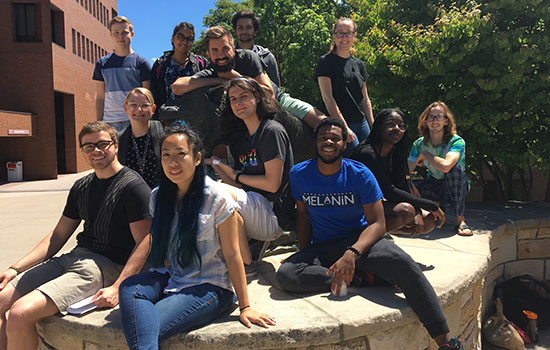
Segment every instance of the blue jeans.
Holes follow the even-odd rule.
[[[169,275],[156,272],[147,272],[130,277],[123,282],[119,289],[119,295],[120,311],[123,331],[130,349],[135,350],[153,349],[158,350],[160,342],[172,336],[177,333],[194,329],[211,322],[222,313],[229,310],[235,299],[233,292],[223,288],[207,283],[186,288],[177,293],[164,294],[163,290],[167,286]]]
[[[350,157],[352,152],[357,146],[360,142],[367,138],[370,133],[370,128],[367,121],[364,118],[363,121],[358,123],[348,123],[349,128],[354,132],[355,138],[352,143],[348,143],[346,148],[343,154],[344,157]]]
[[[370,128],[368,123],[364,118],[363,121],[358,123],[350,123],[348,124],[349,128],[353,131],[359,143],[366,139],[370,133]]]

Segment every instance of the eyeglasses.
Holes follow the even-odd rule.
[[[145,103],[141,104],[135,103],[127,103],[127,106],[131,109],[135,109],[133,110],[140,108],[143,110],[145,110],[151,108],[152,104],[150,103]]]
[[[81,150],[85,153],[90,153],[94,152],[96,148],[101,151],[102,151],[108,148],[113,144],[114,144],[114,141],[110,140],[108,141],[100,141],[96,143],[87,143],[80,146]]]
[[[176,35],[176,39],[179,41],[185,41],[189,43],[193,43],[194,41],[194,37],[188,37],[180,33],[177,33]]]
[[[402,131],[406,131],[408,129],[408,125],[404,122],[398,123],[394,121],[388,120],[385,123],[385,127],[388,128],[394,128],[395,126]]]
[[[333,33],[335,34],[337,38],[351,38],[355,33],[355,31],[350,31],[346,32],[337,32]]]
[[[430,115],[426,117],[427,120],[431,122],[432,121],[440,121],[444,119],[447,119],[447,116],[445,115]]]

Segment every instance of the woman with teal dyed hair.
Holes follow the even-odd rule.
[[[264,327],[276,324],[273,318],[252,308],[248,296],[243,262],[238,247],[238,231],[239,219],[235,201],[221,185],[205,175],[200,140],[194,132],[182,126],[175,126],[167,130],[161,141],[161,156],[162,172],[159,186],[151,192],[151,207],[153,214],[152,234],[153,240],[150,259],[153,268],[148,272],[133,276],[125,280],[120,287],[119,296],[123,331],[130,349],[158,349],[160,342],[177,333],[197,328],[209,323],[233,306],[236,294],[240,310],[240,321],[249,328],[253,322]]]

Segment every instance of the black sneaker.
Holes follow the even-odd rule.
[[[459,338],[455,337],[448,342],[449,343],[444,344],[439,347],[439,350],[464,350],[464,349]]]
[[[251,257],[253,262],[259,261],[263,258],[266,250],[269,245],[270,241],[260,241],[252,239],[248,241],[249,248],[251,253]]]

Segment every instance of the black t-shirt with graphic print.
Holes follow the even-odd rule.
[[[254,135],[250,136],[246,130],[242,136],[236,139],[237,141],[229,145],[235,162],[234,169],[242,171],[244,175],[265,175],[265,168],[264,164],[269,161],[277,158],[283,160],[283,175],[281,185],[277,193],[271,193],[245,185],[242,186],[245,191],[255,191],[265,196],[268,200],[273,201],[277,198],[278,193],[281,189],[288,181],[288,174],[294,163],[292,150],[289,137],[286,131],[282,125],[276,121],[268,119],[262,121]]]

